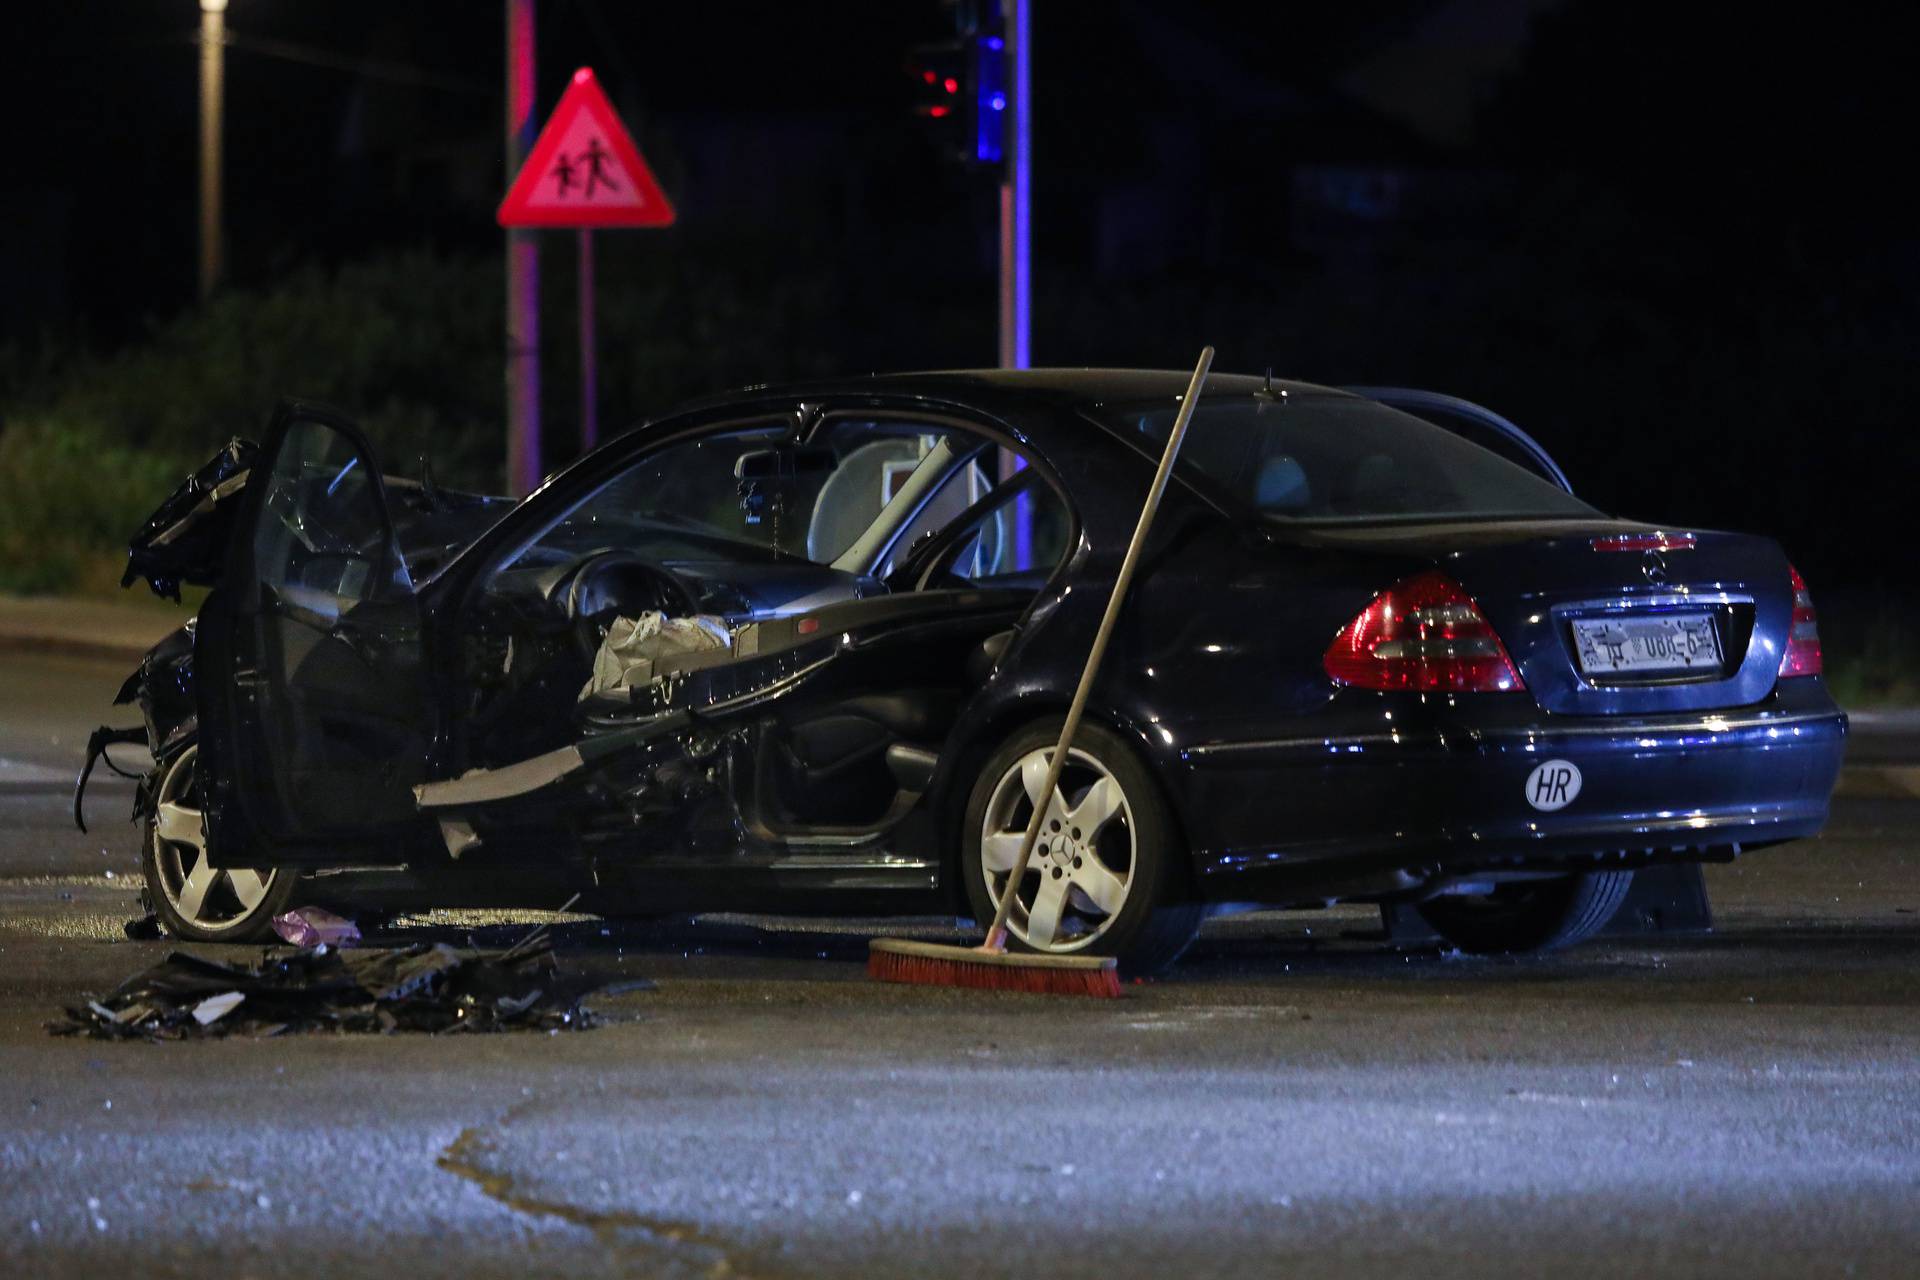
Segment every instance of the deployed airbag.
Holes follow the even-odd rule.
[[[618,695],[652,680],[729,659],[732,648],[732,634],[725,621],[713,616],[668,617],[659,611],[649,611],[632,618],[619,617],[612,623],[596,655],[589,681],[579,696],[582,701],[597,696]]]

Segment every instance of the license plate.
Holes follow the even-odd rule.
[[[1590,675],[1665,673],[1717,669],[1722,663],[1721,651],[1711,615],[1682,613],[1642,617],[1571,620],[1581,672]]]

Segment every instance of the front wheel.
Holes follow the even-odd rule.
[[[1190,900],[1185,853],[1168,806],[1151,774],[1123,738],[1102,725],[1082,724],[1074,744],[1009,915],[1009,936],[1023,948],[1041,953],[1112,955],[1131,973],[1154,973],[1169,967],[1195,938],[1203,913],[1202,905]],[[961,872],[977,921],[989,923],[1008,882],[1058,740],[1060,722],[1032,724],[1015,735],[985,762],[966,809]]]
[[[298,876],[286,868],[263,870],[214,868],[208,861],[200,797],[197,745],[190,745],[160,764],[160,778],[147,824],[142,863],[149,899],[164,928],[177,939],[205,942],[253,942],[269,936],[272,917],[287,910]]]
[[[1417,911],[1430,927],[1463,952],[1487,954],[1537,952],[1563,948],[1590,938],[1609,922],[1625,898],[1632,881],[1632,870],[1613,870],[1498,885],[1488,894],[1443,896],[1418,905]]]

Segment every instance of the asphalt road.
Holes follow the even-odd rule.
[[[576,920],[557,931],[573,963],[659,985],[597,1002],[608,1024],[589,1033],[427,1039],[307,1037],[156,1046],[53,1039],[41,1027],[60,1004],[111,986],[167,949],[118,935],[136,887],[125,783],[99,790],[92,838],[65,826],[65,772],[121,674],[115,667],[0,654],[0,1275],[839,1275],[1631,1275],[1913,1275],[1920,1246],[1920,801],[1843,800],[1828,835],[1708,872],[1719,924],[1712,936],[1591,945],[1559,958],[1514,962],[1391,952],[1364,938],[1365,912],[1215,921],[1176,976],[1102,1003],[885,987],[861,977],[865,928],[711,918],[650,931]],[[464,914],[402,922],[403,937],[510,936],[526,924]]]

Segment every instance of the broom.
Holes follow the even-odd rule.
[[[886,981],[1040,993],[1117,997],[1121,990],[1114,958],[1008,952],[1007,920],[1055,793],[1112,632],[1214,356],[1214,348],[1204,347],[1171,429],[1168,440],[1089,653],[1019,851],[984,942],[978,947],[947,946],[885,937],[870,942],[869,976]]]

